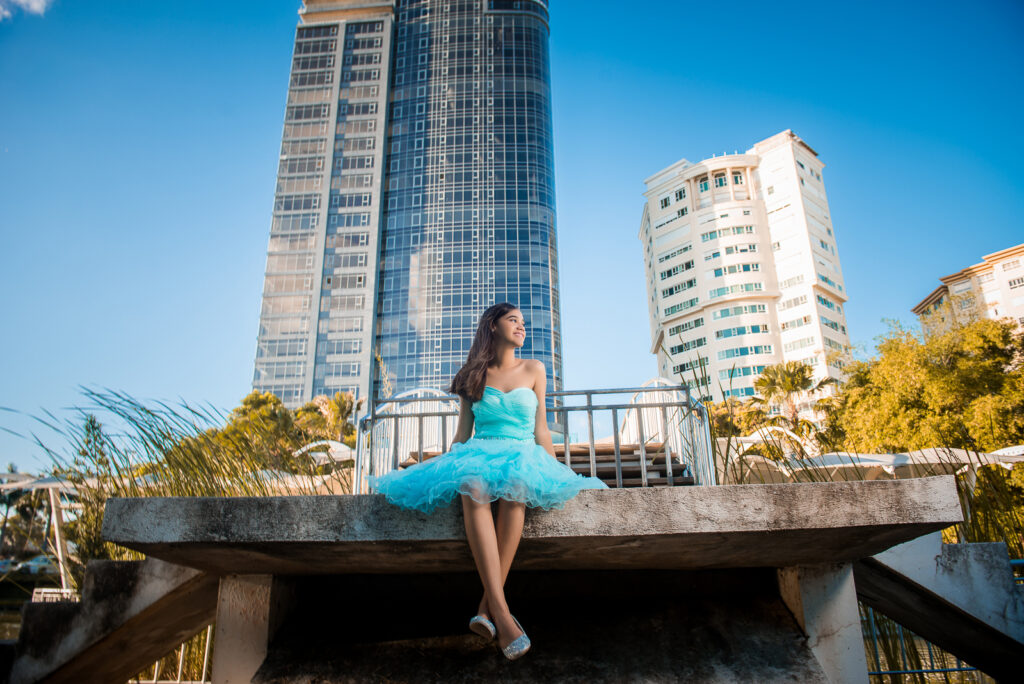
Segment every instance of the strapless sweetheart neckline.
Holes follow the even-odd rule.
[[[491,389],[496,391],[504,395],[510,394],[518,390],[528,390],[536,396],[532,388],[526,387],[525,386],[514,388],[508,391],[504,391],[497,388],[489,385],[485,385],[485,389]]]

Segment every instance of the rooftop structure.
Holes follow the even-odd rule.
[[[1024,247],[1023,243],[1018,245],[983,256],[981,262],[940,278],[941,284],[913,308],[912,312],[918,316],[926,333],[930,334],[943,331],[956,324],[962,324],[983,318],[996,320],[1008,318],[1018,325],[1024,325]]]

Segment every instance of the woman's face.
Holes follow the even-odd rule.
[[[522,347],[525,342],[525,323],[521,312],[517,309],[513,309],[505,314],[497,320],[494,329],[494,333],[495,337],[509,342],[517,347]]]

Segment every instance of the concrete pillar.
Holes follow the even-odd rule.
[[[265,658],[269,641],[273,637],[287,604],[287,592],[285,587],[271,575],[227,575],[221,579],[219,588],[212,668],[212,684],[238,684],[250,682]]]
[[[831,682],[839,683],[869,682],[862,632],[852,568],[850,563],[779,568],[778,582],[781,595],[808,639],[808,644]]]

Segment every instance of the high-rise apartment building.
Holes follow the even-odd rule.
[[[956,273],[940,278],[941,284],[911,310],[919,317],[923,329],[928,334],[941,332],[956,324],[964,324],[981,318],[998,319],[1008,318],[1020,326],[1024,326],[1024,243],[984,256],[982,262],[968,267]]]
[[[794,359],[812,365],[816,378],[841,377],[841,354],[850,344],[843,310],[847,297],[818,154],[789,129],[754,145],[747,153],[713,157],[694,164],[684,159],[646,179],[646,200],[639,233],[645,259],[652,344],[660,375],[686,381],[697,395],[717,399],[754,396],[753,382],[766,366]]]
[[[306,0],[296,33],[258,339],[254,388],[275,393],[292,407],[319,395],[349,390],[357,397],[393,394],[418,387],[445,389],[468,354],[480,313],[493,302],[510,301],[522,309],[528,328],[522,356],[542,360],[548,369],[548,388],[556,391],[562,384],[554,193],[547,4],[544,0]]]

